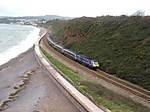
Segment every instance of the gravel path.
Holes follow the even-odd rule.
[[[32,47],[31,49],[24,53],[13,59],[9,62],[1,66],[0,67],[0,111],[7,112],[79,112],[79,111],[71,102],[61,91],[53,82],[51,78],[49,77],[49,73],[45,70],[39,66],[39,65],[35,59],[34,53],[34,49]]]

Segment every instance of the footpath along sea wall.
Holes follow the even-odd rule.
[[[35,48],[35,54],[36,58],[40,65],[46,69],[50,73],[50,77],[54,79],[55,83],[57,82],[59,84],[56,84],[60,86],[65,90],[65,94],[67,91],[67,94],[71,96],[78,104],[79,107],[81,111],[84,110],[86,110],[88,112],[110,112],[110,110],[105,109],[101,109],[95,105],[95,104],[82,94],[73,86],[65,79],[63,78],[58,69],[54,67],[54,65],[49,62],[48,61],[45,56],[44,56],[40,50],[39,44],[41,39],[46,35],[46,30],[39,38],[35,44],[34,50]]]

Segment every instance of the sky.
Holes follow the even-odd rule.
[[[28,16],[47,15],[56,15],[74,17],[89,16],[93,17],[105,15],[131,15],[137,11],[137,10],[141,10],[145,12],[145,15],[150,15],[150,0],[0,0],[0,16]]]

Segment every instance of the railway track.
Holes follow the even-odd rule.
[[[150,91],[144,89],[140,87],[129,82],[123,80],[111,75],[104,72],[100,70],[97,70],[95,71],[82,66],[83,65],[79,64],[76,62],[70,61],[74,63],[74,66],[77,66],[81,68],[82,69],[86,69],[84,70],[88,71],[88,73],[97,77],[104,80],[105,81],[116,86],[125,90],[141,98],[145,101],[149,103],[150,103]],[[63,56],[61,55],[63,54],[59,53],[50,46],[48,44],[46,40],[46,37],[45,39],[44,37],[43,42],[47,48],[51,49],[52,51],[53,49],[53,52],[58,54],[59,56]],[[71,60],[69,59],[68,59],[69,61]]]
[[[144,99],[145,100],[150,102],[150,91],[144,89],[131,83],[118,78],[104,72],[100,70],[97,70],[96,75],[97,73],[97,76],[112,84],[117,86],[123,89],[128,91],[133,94],[134,94],[139,97]]]

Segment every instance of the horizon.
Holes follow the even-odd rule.
[[[101,15],[101,16],[78,16],[78,17],[71,17],[71,16],[61,16],[61,15],[34,15],[32,16],[32,15],[25,15],[25,16],[0,16],[0,18],[3,18],[4,17],[5,18],[6,17],[7,18],[7,17],[12,17],[13,18],[14,17],[14,18],[18,18],[18,17],[59,16],[59,17],[68,17],[68,18],[80,18],[80,17],[102,17],[102,16],[114,16],[114,17],[117,17],[118,16],[119,17],[119,16],[127,16],[130,17],[130,16],[138,16],[138,15],[136,15],[136,12],[140,11],[140,10],[137,10],[135,13],[131,14],[131,15],[125,15],[125,14],[122,14],[122,15]],[[150,15],[145,15],[145,14],[144,15],[140,15],[140,16],[150,16]],[[134,14],[135,14],[135,15]]]

